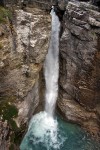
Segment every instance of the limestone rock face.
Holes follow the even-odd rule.
[[[3,121],[7,120],[7,123],[10,127],[9,131],[12,130],[10,137],[15,132],[19,130],[24,124],[28,124],[28,123],[34,112],[39,103],[40,95],[40,82],[41,84],[40,74],[46,54],[47,53],[49,37],[51,28],[50,25],[51,24],[50,15],[45,14],[45,12],[35,8],[26,8],[26,10],[25,11],[16,9],[13,13],[13,17],[14,17],[11,22],[11,20],[7,20],[6,24],[0,24],[0,110],[1,120]],[[9,114],[10,116],[6,115]]]
[[[98,132],[100,125],[100,111],[98,111],[100,108],[100,54],[100,14],[95,6],[89,5],[83,2],[69,2],[66,8],[66,12],[64,16],[65,28],[60,43],[60,80],[59,95],[58,106],[60,110],[66,118],[67,119],[73,122],[76,122],[82,125],[87,127],[89,129],[93,130],[93,129],[95,125],[95,131]]]

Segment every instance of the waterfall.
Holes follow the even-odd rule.
[[[48,51],[48,54],[47,54],[44,67],[45,71],[45,78],[46,84],[45,101],[45,110],[49,115],[53,116],[56,102],[58,94],[58,82],[59,66],[58,58],[59,52],[59,36],[60,26],[60,22],[58,16],[55,14],[54,7],[51,12],[52,18],[52,28],[50,44]]]
[[[27,132],[20,146],[20,150],[70,150],[83,150],[92,149],[90,150],[100,149],[99,145],[95,144],[86,134],[86,132],[83,132],[81,128],[73,124],[67,123],[63,122],[59,117],[57,118],[54,117],[54,112],[57,98],[58,94],[58,84],[59,64],[59,38],[60,24],[59,19],[54,10],[55,8],[53,7],[51,12],[52,18],[52,26],[51,37],[47,56],[44,65],[44,72],[46,85],[45,96],[45,110],[33,116],[29,125],[28,131]]]
[[[29,150],[29,148],[32,150],[37,150],[39,149],[39,145],[41,145],[41,150],[43,149],[49,150],[53,148],[58,150],[63,141],[58,133],[58,123],[56,119],[54,117],[54,112],[57,98],[58,94],[58,87],[59,61],[59,39],[60,23],[59,19],[54,10],[54,8],[53,6],[51,11],[52,21],[52,26],[51,37],[48,51],[44,65],[44,72],[46,85],[45,96],[45,109],[44,111],[37,114],[32,118],[30,123],[29,126],[28,131],[25,136],[21,144],[20,149],[22,150]],[[42,142],[42,146],[41,144]],[[27,146],[27,149],[26,148]]]

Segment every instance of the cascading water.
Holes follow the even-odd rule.
[[[49,115],[53,116],[56,102],[58,94],[58,82],[59,66],[58,56],[59,54],[59,38],[60,26],[60,22],[58,17],[55,13],[53,8],[51,12],[52,18],[52,30],[50,44],[47,56],[46,57],[45,64],[44,69],[45,67],[45,76],[46,86],[45,103],[45,110]]]

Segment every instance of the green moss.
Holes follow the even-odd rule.
[[[18,128],[15,121],[13,119],[17,117],[18,115],[18,111],[16,107],[17,106],[15,106],[12,104],[10,104],[6,102],[2,102],[0,109],[0,115],[2,116],[3,120],[7,120],[10,128],[12,131],[17,132],[18,130]]]
[[[12,118],[17,117],[18,111],[15,105],[11,104],[10,102],[6,102],[2,101],[0,104],[1,104],[0,110],[0,114],[3,115],[3,119],[6,120],[10,120]]]
[[[10,120],[12,118],[17,117],[18,112],[16,107],[13,105],[11,105],[7,103],[5,104],[4,104],[2,108],[3,114],[3,119],[6,120]]]
[[[14,143],[15,135],[16,134],[12,132],[11,136],[10,134],[10,139],[11,143]]]
[[[0,104],[5,103],[13,103],[16,99],[18,97],[14,96],[2,96],[2,93],[0,96]],[[8,92],[9,94],[9,91]]]
[[[15,132],[14,143],[16,143],[18,146],[22,140],[24,133],[25,135],[26,128],[26,124],[24,124],[24,126],[23,124],[17,132]]]
[[[9,150],[14,150],[14,146],[15,145],[11,144]]]
[[[13,131],[10,136],[10,143],[11,143],[17,146],[18,145],[19,146],[21,142],[26,129],[26,125],[22,125],[19,129],[18,127],[17,130]],[[12,146],[13,148],[12,144],[10,148],[12,150]]]
[[[7,17],[10,18],[12,17],[12,13],[7,9],[3,8],[5,7],[0,7],[0,23],[6,23],[7,21]]]
[[[22,63],[18,63],[20,64],[16,64],[16,68],[18,69],[22,68]]]
[[[11,127],[13,131],[17,131],[18,129],[18,128],[15,121],[11,119],[10,122]]]
[[[10,102],[10,97],[2,99],[1,100],[3,101],[0,101],[0,114],[2,117],[3,121],[7,120],[9,126],[11,131],[10,140],[11,144],[12,143],[10,147],[10,150],[13,150],[14,144],[16,145],[16,143],[20,143],[21,137],[19,133],[21,133],[21,129],[19,128],[18,127],[15,121],[14,122],[14,117],[15,119],[18,115],[18,111],[16,107],[12,102],[11,100]]]
[[[92,30],[91,32],[93,40],[95,40],[96,36],[96,33]]]
[[[0,42],[0,49],[4,48],[3,47],[3,46]]]
[[[18,111],[15,105],[8,101],[1,101],[0,104],[0,115],[1,115],[3,120],[7,120],[11,129],[11,130],[16,131],[18,128],[14,120],[12,120],[18,116]]]
[[[15,105],[14,104],[15,99],[16,101],[16,97],[14,96],[10,96],[6,97],[7,96],[3,97],[0,97],[0,114],[2,117],[4,122],[6,119],[8,123],[9,128],[10,126],[10,132],[11,130],[10,135],[10,142],[11,144],[9,150],[14,150],[15,146],[20,145],[20,143],[22,139],[24,132],[25,134],[26,125],[23,125],[19,128],[14,120],[14,117],[15,119],[18,115],[18,111]]]

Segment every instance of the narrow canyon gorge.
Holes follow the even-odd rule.
[[[100,13],[99,0],[94,3],[90,1],[69,1],[65,0],[59,1],[53,0],[55,1],[43,0],[42,1],[36,0],[26,0],[22,2],[18,0],[8,1],[5,0],[0,3],[0,73],[0,145],[0,150],[19,150],[20,144],[24,136],[27,131],[31,118],[37,113],[44,110],[45,106],[45,95],[44,64],[50,43],[51,27],[52,29],[50,12],[52,5],[57,6],[56,15],[58,15],[60,21],[59,48],[59,66],[58,95],[56,107],[55,112],[60,116],[67,122],[79,125],[83,129],[94,139],[96,139],[96,141],[100,141]],[[99,150],[100,149],[100,145],[96,148]],[[96,150],[95,148],[90,150]]]

